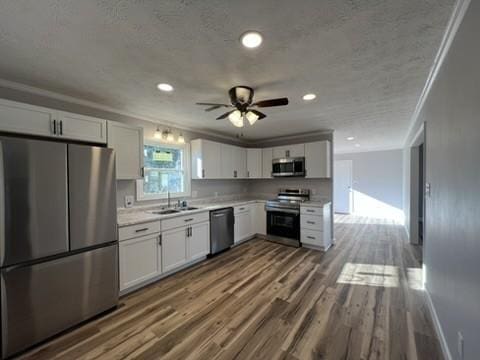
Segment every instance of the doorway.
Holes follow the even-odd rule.
[[[352,160],[338,160],[334,162],[334,172],[335,176],[334,187],[334,209],[335,213],[347,214],[351,214],[353,206],[352,191]]]

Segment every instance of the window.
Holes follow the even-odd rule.
[[[137,181],[137,200],[145,200],[162,199],[167,198],[167,192],[170,192],[170,197],[182,197],[190,195],[190,186],[188,145],[178,145],[155,143],[146,143],[144,146],[144,178]]]

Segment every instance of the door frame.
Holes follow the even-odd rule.
[[[353,187],[353,162],[352,160],[344,159],[340,160],[334,160],[334,169],[335,167],[335,163],[342,162],[347,163],[349,164],[350,172],[350,189],[348,195],[349,201],[348,212],[338,212],[334,205],[334,210],[333,208],[334,213],[343,214],[352,214],[354,211],[354,206],[353,191],[352,193]],[[334,192],[335,194],[335,180],[338,179],[338,175],[335,171],[334,185],[333,183]],[[339,199],[336,199],[336,204],[338,200]]]
[[[410,188],[409,211],[409,238],[411,244],[420,244],[418,219],[419,215],[419,199],[420,195],[419,172],[420,163],[419,158],[420,151],[419,150],[420,145],[424,144],[423,151],[423,158],[425,159],[426,155],[425,138],[425,124],[423,123],[417,132],[414,138],[410,144],[410,175],[409,182]],[[423,197],[423,239],[425,239],[425,215],[426,211],[425,206],[425,197]],[[425,181],[425,167],[424,169],[424,183]]]

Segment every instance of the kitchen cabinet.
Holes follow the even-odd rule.
[[[281,146],[275,147],[273,149],[273,159],[282,158],[305,157],[305,144],[294,144],[292,145]]]
[[[221,144],[221,156],[220,154],[221,162],[221,177],[225,179],[246,178],[247,174],[246,163],[246,149],[235,146],[226,144]]]
[[[221,160],[219,166],[221,170],[221,178],[225,179],[229,179],[234,178],[234,146],[226,144],[220,144],[220,158]]]
[[[265,204],[263,203],[256,203],[251,205],[251,222],[253,229],[253,233],[255,234],[266,235],[266,217]]]
[[[142,172],[144,156],[144,146],[143,127],[132,126],[112,121],[108,121],[107,124],[108,134],[107,143],[108,147],[115,150],[116,160],[116,171],[118,180],[123,180],[138,179],[142,177]]]
[[[162,232],[162,255],[163,271],[168,272],[183,265],[187,262],[187,246],[186,242],[187,232],[187,227],[180,227],[174,229]]]
[[[59,123],[59,136],[65,138],[84,141],[107,144],[107,139],[106,120],[100,119],[93,117],[60,111],[58,111],[57,120]]]
[[[262,151],[262,178],[272,178],[272,167],[273,153],[273,149],[271,148],[263,148]]]
[[[192,172],[192,179],[218,179],[222,177],[221,166],[221,144],[216,142],[202,139],[198,139],[191,141]]]
[[[119,242],[119,259],[120,281],[120,291],[122,291],[146,281],[155,277],[162,273],[161,255],[162,251],[160,243],[160,234],[152,234]]]
[[[254,235],[251,218],[250,209],[250,205],[243,205],[245,206],[235,207],[234,210],[235,215],[234,234],[234,243],[238,243],[252,237]]]
[[[247,150],[246,148],[247,160],[247,178],[262,178],[263,169],[262,166],[262,149],[254,149],[248,148]]]
[[[331,203],[327,203],[322,206],[315,206],[301,205],[300,212],[300,232],[301,242],[303,246],[319,250],[326,251],[329,249],[332,244],[331,217]]]
[[[96,118],[32,105],[6,100],[0,100],[0,131],[51,137],[78,140],[93,143],[106,143],[106,120]]]
[[[190,227],[189,237],[187,232],[187,261],[193,261],[205,257],[210,251],[210,230],[209,221],[204,223],[196,224]]]
[[[305,143],[305,158],[306,178],[331,178],[331,162],[330,141],[326,140],[325,141],[321,141],[309,143]]]
[[[242,179],[247,178],[247,153],[245,148],[243,148],[235,146],[233,152],[234,174],[234,178],[237,178]]]

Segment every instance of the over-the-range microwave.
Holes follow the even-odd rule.
[[[305,177],[305,157],[296,157],[294,158],[286,158],[274,159],[272,162],[272,177]]]

